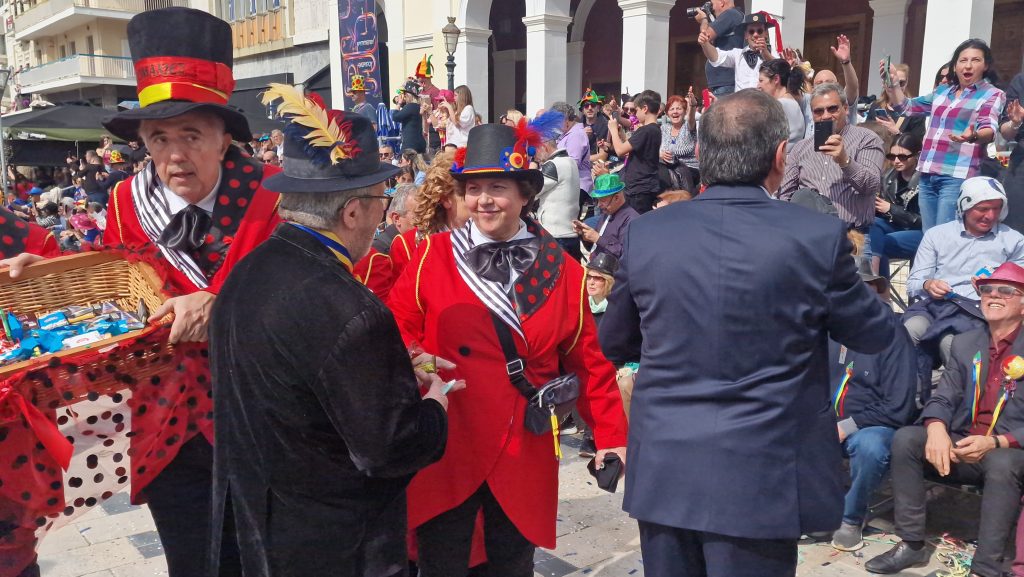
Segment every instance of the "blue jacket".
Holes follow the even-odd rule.
[[[879,353],[894,337],[896,317],[859,278],[842,221],[769,198],[760,186],[714,186],[692,201],[673,204],[635,219],[628,229],[619,271],[600,330],[601,347],[615,365],[641,359],[631,405],[625,510],[639,520],[680,528],[755,539],[795,539],[805,532],[834,530],[840,526],[844,493],[838,437],[827,367],[829,337],[865,353]]]
[[[829,341],[829,370],[833,393],[833,407],[839,402],[839,406],[836,410],[839,426],[849,435],[865,427],[884,426],[896,429],[913,423],[919,411],[916,403],[917,387],[917,372],[916,351],[905,328],[897,326],[895,338],[881,353],[865,354],[850,350],[834,341]],[[848,366],[853,372],[841,400],[836,397]]]

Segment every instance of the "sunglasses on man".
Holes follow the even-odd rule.
[[[978,292],[983,295],[988,296],[998,296],[1001,298],[1011,298],[1015,296],[1024,296],[1024,292],[1008,285],[1001,285],[983,284],[978,287]]]
[[[599,105],[595,103],[591,102],[586,102],[588,103],[584,103],[583,108],[586,109],[598,107]]]
[[[823,116],[826,112],[829,114],[835,114],[840,110],[840,105],[836,104],[821,108],[816,108],[812,109],[813,114],[817,116]]]

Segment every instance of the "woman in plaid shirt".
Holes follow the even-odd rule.
[[[931,116],[930,124],[924,139],[918,167],[920,174],[919,199],[923,230],[955,219],[957,198],[963,181],[979,174],[980,163],[987,144],[992,141],[998,126],[999,116],[1005,104],[1005,93],[994,86],[997,77],[991,48],[981,39],[970,39],[958,45],[949,64],[948,84],[940,85],[932,93],[908,100],[900,85],[891,83],[884,87],[896,113],[908,116]],[[890,78],[896,74],[895,66],[890,66]],[[884,60],[879,65],[884,81]]]

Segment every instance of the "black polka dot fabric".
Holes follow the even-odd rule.
[[[221,267],[249,204],[260,185],[263,174],[262,164],[244,156],[235,147],[231,147],[223,164],[224,169],[214,208],[212,219],[213,224],[204,244],[192,256],[208,278],[212,278]]]
[[[546,299],[559,277],[565,253],[557,241],[533,220],[526,219],[527,230],[541,239],[541,246],[537,259],[516,282],[513,293],[520,316],[520,321],[524,321],[533,314]]]

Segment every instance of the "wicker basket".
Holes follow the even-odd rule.
[[[91,252],[45,260],[26,267],[17,279],[11,279],[7,270],[0,271],[0,308],[18,313],[46,313],[71,305],[93,305],[113,300],[125,311],[135,311],[141,299],[151,311],[155,311],[164,301],[159,278],[149,265],[139,262],[129,262],[115,252]],[[74,370],[100,375],[86,385],[51,387],[42,392],[39,388],[30,397],[36,405],[41,407],[75,402],[87,396],[90,392],[103,394],[126,387],[115,378],[116,374],[129,373],[138,378],[146,378],[167,368],[158,360],[169,356],[170,345],[164,342],[144,349],[146,358],[141,358],[137,352],[133,355],[114,355],[102,361],[80,364]],[[83,352],[105,351],[118,342],[137,338],[155,329],[151,325],[143,329],[80,347],[45,355],[0,368],[0,381],[21,372],[79,362],[74,357],[86,357]],[[65,378],[67,374],[59,374],[56,382],[64,384],[77,380]],[[118,365],[116,371],[108,370],[111,363]]]

